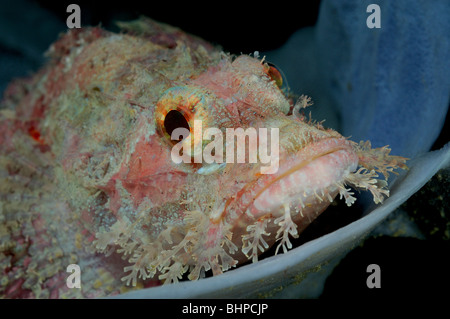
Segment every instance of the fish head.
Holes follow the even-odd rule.
[[[12,198],[10,192],[18,193],[25,202],[20,205],[4,205],[2,216],[7,216],[6,223],[15,227],[6,243],[18,248],[10,253],[26,268],[39,262],[39,277],[18,278],[35,272],[13,267],[9,277],[19,280],[11,284],[6,294],[21,293],[21,284],[48,278],[46,284],[53,285],[53,274],[63,269],[67,263],[79,262],[86,283],[102,274],[107,277],[101,290],[89,289],[97,296],[119,292],[125,286],[135,286],[142,278],[146,286],[176,282],[186,273],[191,281],[203,277],[210,269],[215,276],[247,260],[257,261],[260,254],[279,240],[276,252],[292,248],[290,237],[297,237],[339,194],[349,206],[356,200],[348,185],[372,192],[376,204],[389,194],[384,179],[377,179],[379,172],[385,177],[396,168],[405,168],[405,158],[390,155],[387,147],[372,149],[369,142],[355,143],[298,112],[311,103],[304,95],[294,102],[290,97],[280,70],[256,56],[231,56],[194,37],[172,28],[145,19],[123,25],[128,33],[114,34],[96,27],[70,31],[49,48],[50,62],[28,81],[11,86],[7,91],[5,104],[10,106],[0,114],[2,173],[9,178],[2,189],[5,198]],[[15,234],[33,234],[31,241],[14,238]],[[53,261],[56,256],[64,257],[55,269]],[[41,286],[37,285],[33,294],[40,296]]]
[[[354,142],[304,116],[299,111],[310,104],[310,99],[302,95],[296,102],[291,98],[281,71],[271,64],[255,56],[246,55],[232,56],[178,31],[159,31],[166,36],[114,34],[101,32],[81,33],[87,39],[79,50],[62,51],[60,69],[51,69],[51,75],[62,74],[61,79],[50,82],[49,92],[55,95],[50,108],[42,125],[44,140],[53,140],[52,152],[61,159],[63,172],[57,176],[67,198],[80,214],[83,222],[92,235],[95,250],[108,256],[116,250],[130,265],[124,268],[132,272],[123,278],[127,284],[136,284],[138,273],[142,279],[158,278],[166,283],[175,282],[190,269],[189,279],[199,279],[209,269],[216,275],[249,259],[256,262],[259,255],[278,240],[278,247],[286,251],[292,247],[289,237],[297,237],[339,194],[349,206],[356,200],[347,185],[371,191],[377,204],[388,194],[385,182],[377,179],[376,171],[386,174],[405,162],[402,158],[390,156],[387,148],[371,149],[370,144]],[[119,269],[124,269],[123,263],[118,263]],[[116,262],[105,259],[106,264]]]
[[[211,232],[204,237],[222,238],[225,234],[238,249],[234,258],[241,262],[249,258],[246,233],[256,225],[262,225],[267,236],[266,245],[270,247],[285,231],[296,237],[305,228],[328,206],[343,187],[344,179],[358,167],[358,156],[353,143],[331,129],[324,129],[320,123],[315,123],[299,113],[299,108],[309,105],[309,99],[303,96],[295,103],[285,92],[280,71],[263,60],[247,55],[232,57],[223,55],[220,61],[195,78],[169,88],[163,92],[156,103],[152,117],[143,119],[138,126],[136,136],[130,136],[130,159],[124,162],[121,171],[111,180],[119,182],[137,210],[145,202],[149,203],[150,215],[160,218],[148,231],[154,231],[153,238],[169,225],[171,235],[180,242],[192,228],[192,223],[186,223],[187,217],[195,211],[206,219],[202,227]],[[117,210],[123,200],[121,195],[111,202]],[[283,243],[285,249],[292,246],[286,237]],[[254,260],[256,252],[251,252]]]

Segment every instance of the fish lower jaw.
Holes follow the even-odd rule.
[[[341,141],[336,142],[326,141],[326,145],[312,146],[320,149],[316,156],[311,158],[300,158],[297,162],[294,157],[287,161],[288,167],[280,167],[280,172],[257,191],[253,190],[255,195],[251,205],[248,206],[249,213],[257,219],[262,215],[273,212],[287,205],[296,208],[293,210],[303,213],[309,210],[313,210],[317,205],[320,210],[325,202],[327,205],[332,202],[343,182],[349,174],[356,170],[358,163],[358,158],[351,148]]]
[[[326,209],[338,194],[345,197],[349,202],[353,198],[344,185],[347,179],[356,170],[358,163],[358,158],[351,147],[345,140],[328,140],[320,142],[296,157],[292,157],[283,163],[277,176],[267,177],[260,177],[267,179],[257,183],[240,198],[244,213],[234,224],[233,230],[233,239],[237,245],[241,241],[242,252],[247,259],[251,259],[256,263],[259,254],[277,241],[279,242],[276,252],[281,248],[285,252],[292,247],[289,237],[296,238],[310,223]]]

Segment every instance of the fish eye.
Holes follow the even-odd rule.
[[[156,104],[154,115],[156,130],[163,141],[172,146],[179,143],[180,141],[184,142],[187,137],[193,133],[194,123],[194,119],[203,121],[208,124],[208,115],[205,109],[205,104],[206,94],[195,87],[181,86],[168,88],[162,95]],[[177,135],[172,139],[173,134]]]
[[[288,89],[288,87],[286,79],[282,71],[278,68],[272,63],[268,62],[265,62],[264,67],[265,65],[265,71],[269,78],[274,81],[278,88],[279,88],[283,91],[289,90]]]
[[[164,119],[163,126],[164,124],[164,129],[169,136],[172,136],[173,131],[178,128],[185,128],[190,131],[190,127],[189,124],[184,115],[180,111],[176,110],[170,110],[166,115]],[[172,141],[174,142],[178,142],[182,140],[181,139],[176,139]]]
[[[267,69],[267,73],[271,79],[275,82],[278,87],[281,88],[283,84],[283,79],[281,74],[279,70],[271,63],[267,63],[268,67]]]

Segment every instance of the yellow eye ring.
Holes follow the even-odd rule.
[[[177,144],[180,140],[179,136],[171,136],[175,129],[180,128],[186,128],[192,136],[194,133],[194,120],[201,120],[203,125],[207,126],[209,122],[208,108],[211,107],[211,102],[208,98],[208,93],[196,87],[184,86],[180,86],[171,88],[165,91],[157,103],[155,110],[155,118],[157,131],[164,141],[172,145]],[[193,144],[194,149],[199,149]],[[188,137],[184,134],[183,138]],[[193,143],[195,139],[191,139]]]

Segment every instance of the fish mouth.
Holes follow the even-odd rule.
[[[251,201],[247,203],[245,211],[257,219],[267,214],[278,210],[287,204],[295,206],[296,211],[302,211],[303,215],[311,211],[323,211],[333,200],[338,192],[339,184],[350,173],[356,170],[358,163],[358,157],[349,142],[343,138],[326,138],[305,147],[296,153],[286,157],[281,163],[277,173],[270,175],[261,176],[254,186],[247,193],[247,197],[251,197]]]

